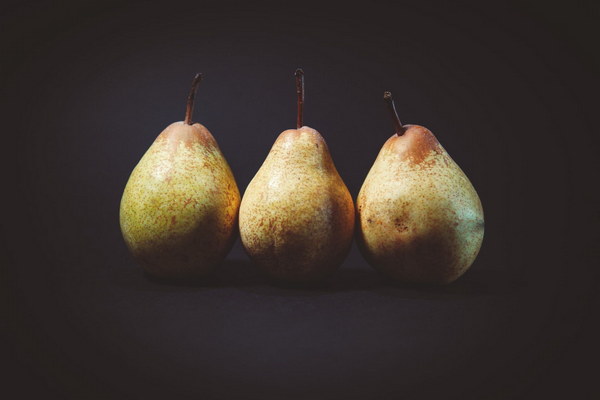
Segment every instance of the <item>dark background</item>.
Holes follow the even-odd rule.
[[[422,1],[366,4],[197,2],[189,4],[108,2],[79,4],[32,2],[3,2],[1,26],[2,204],[3,353],[2,390],[14,398],[187,398],[336,399],[340,398],[473,399],[590,398],[598,396],[598,254],[598,128],[598,6],[517,2],[501,5],[427,4]],[[202,285],[177,285],[154,282],[145,277],[127,253],[118,225],[119,200],[130,172],[162,128],[183,117],[188,86],[196,70],[206,74],[197,97],[195,120],[205,124],[217,139],[232,168],[242,193],[262,162],[278,133],[295,125],[294,69],[301,65],[306,71],[305,123],[319,130],[328,142],[338,170],[355,197],[381,145],[393,132],[381,98],[384,90],[393,91],[402,121],[428,126],[470,178],[482,199],[486,216],[486,234],[479,258],[465,276],[444,288],[394,286],[379,277],[354,249],[330,283],[313,290],[273,287],[256,272],[238,242],[215,277]]]

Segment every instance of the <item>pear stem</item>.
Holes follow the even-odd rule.
[[[297,130],[303,126],[303,116],[304,94],[304,74],[303,69],[299,68],[295,71],[296,83],[297,105]]]
[[[192,119],[194,103],[195,95],[200,82],[203,77],[202,73],[197,73],[193,79],[187,101],[186,108],[184,123],[190,125],[192,124]]]
[[[399,118],[391,92],[385,90],[384,95],[384,100],[385,100],[395,129],[395,133],[399,135],[399,136],[403,135],[406,129],[402,124]]]

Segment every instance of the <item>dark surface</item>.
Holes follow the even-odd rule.
[[[598,318],[598,198],[593,189],[598,186],[598,97],[598,6],[565,7],[525,3],[494,7],[424,5],[420,2],[356,8],[303,3],[290,10],[280,3],[244,6],[119,4],[63,6],[23,2],[2,6],[1,104],[3,127],[3,249],[3,341],[1,390],[16,398],[188,398],[335,399],[339,398],[474,399],[597,398]],[[118,227],[118,205],[129,173],[160,131],[173,121],[183,119],[188,86],[196,70],[204,73],[193,118],[207,126],[217,139],[243,192],[280,132],[295,125],[294,72],[301,65],[306,73],[305,123],[324,134],[339,171],[354,197],[383,142],[393,133],[382,99],[383,90],[393,91],[402,122],[427,125],[470,178],[482,199],[486,216],[486,234],[481,252],[471,270],[455,284],[442,288],[394,286],[378,277],[354,249],[331,283],[312,290],[271,286],[253,269],[238,242],[217,275],[205,283],[186,286],[155,282],[144,276],[128,255]]]

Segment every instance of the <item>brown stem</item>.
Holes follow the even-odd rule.
[[[303,69],[299,68],[295,71],[296,83],[297,105],[297,129],[301,128],[303,125],[303,115],[304,93],[304,74]]]
[[[389,112],[396,132],[394,132],[400,136],[403,135],[406,129],[402,124],[399,118],[391,92],[385,90],[384,95],[384,100],[386,101]]]
[[[202,79],[202,73],[197,73],[192,81],[191,89],[190,90],[187,101],[186,108],[184,123],[190,125],[192,124],[192,120],[194,101],[196,91],[199,84]]]

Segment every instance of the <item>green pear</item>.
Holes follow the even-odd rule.
[[[240,194],[232,172],[213,136],[203,125],[191,122],[195,90],[201,79],[199,73],[194,79],[188,100],[185,121],[172,123],[159,135],[132,172],[124,191],[120,206],[120,225],[124,239],[133,256],[150,275],[161,278],[174,279],[197,278],[209,274],[224,258],[235,240]]]
[[[240,236],[244,247],[252,260],[266,275],[275,280],[297,283],[310,283],[325,279],[337,269],[348,253],[353,236],[355,213],[351,195],[336,169],[324,138],[317,131],[302,124],[302,111],[304,94],[302,70],[298,69],[296,75],[298,102],[298,116],[297,129],[286,130],[279,135],[263,164],[246,189],[241,203],[239,220]]]
[[[474,262],[482,243],[484,232],[483,209],[478,195],[468,178],[437,140],[433,133],[423,126],[401,124],[390,93],[386,92],[384,97],[388,104],[397,132],[384,144],[366,178],[357,198],[359,248],[372,266],[383,274],[400,282],[438,284],[450,283],[460,277]]]

